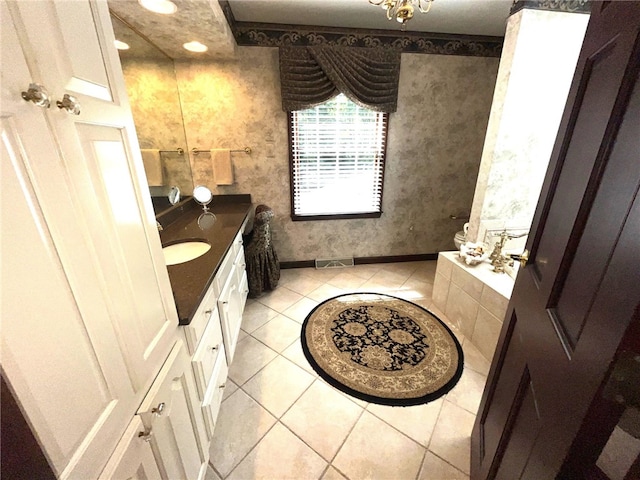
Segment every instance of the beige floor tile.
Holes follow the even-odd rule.
[[[381,264],[381,270],[394,273],[405,277],[405,281],[407,279],[417,270],[419,262],[398,262],[394,263],[387,263]]]
[[[490,369],[490,363],[482,354],[469,338],[465,338],[463,345],[464,359],[465,367],[475,371],[483,375],[487,376]]]
[[[278,288],[258,298],[257,300],[264,305],[280,313],[287,309],[302,298],[302,295],[283,286],[279,286]]]
[[[409,278],[410,274],[402,274],[386,270],[380,270],[369,279],[362,287],[369,285],[373,287],[380,287],[389,290],[398,290],[406,281]]]
[[[271,361],[277,356],[277,352],[269,348],[259,341],[249,336],[237,344],[236,350],[229,371],[229,378],[240,386],[242,385],[257,372]]]
[[[460,407],[446,400],[445,400],[439,417],[428,449],[468,475],[470,472],[470,437],[475,419],[475,415]]]
[[[278,315],[279,313],[257,301],[253,301],[245,307],[242,321],[241,328],[248,333],[252,333],[252,332],[266,323],[270,320]]]
[[[432,402],[421,405],[405,407],[396,407],[374,404],[368,404],[367,411],[389,424],[425,447],[428,445],[435,426],[444,400],[441,398]]]
[[[239,342],[243,340],[249,336],[249,334],[245,331],[241,329],[240,328],[238,335],[237,342]]]
[[[367,407],[369,403],[363,400],[354,397],[336,388],[328,383],[323,379],[319,376],[319,380],[339,394],[343,396],[350,401],[363,408],[363,409]]]
[[[349,270],[349,274],[350,273],[364,279],[364,280],[368,280],[380,270],[381,268],[380,264],[359,264],[361,265],[356,265]]]
[[[313,375],[317,377],[317,373],[313,369],[307,360],[305,356],[301,345],[299,341],[293,343],[282,352],[282,356],[290,360],[297,365]]]
[[[348,292],[328,284],[324,284],[306,296],[318,302],[322,302],[333,297],[344,294]]]
[[[253,450],[234,470],[228,478],[230,480],[283,480],[287,479],[298,480],[314,480],[320,478],[327,465],[323,459],[281,424],[277,423]]]
[[[429,296],[428,298],[420,298],[412,300],[411,301],[416,304],[424,308],[425,309],[430,311],[430,307],[432,304],[432,300]]]
[[[325,282],[319,279],[310,276],[304,275],[300,275],[297,280],[286,285],[286,289],[287,288],[298,293],[302,295],[306,295],[319,287],[325,283]]]
[[[281,352],[299,338],[302,325],[281,314],[280,314],[252,333],[253,337],[259,340],[277,352]]]
[[[333,277],[345,269],[341,268],[322,268],[318,269],[314,268],[307,268],[301,269],[303,274],[322,282],[327,282],[333,278]]]
[[[348,291],[358,289],[366,280],[356,275],[352,274],[349,270],[345,270],[335,276],[327,283],[341,289]]]
[[[480,374],[468,368],[464,368],[462,375],[455,387],[447,394],[446,399],[472,413],[476,414],[479,406],[486,381],[486,376]]]
[[[205,476],[205,480],[221,480],[221,479],[210,464],[206,466],[208,467],[207,468]]]
[[[314,377],[284,357],[279,356],[257,374],[241,388],[279,419],[290,407],[314,381]]]
[[[425,449],[379,419],[368,412],[364,412],[337,455],[332,464],[349,479],[376,479],[383,480],[414,479],[417,475],[424,455]]]
[[[227,476],[231,471],[259,441],[276,422],[275,418],[256,402],[241,390],[238,390],[223,403],[219,413],[210,452],[211,456],[210,462],[218,473],[223,477]]]
[[[469,476],[446,462],[430,452],[427,452],[418,480],[469,480]]]
[[[224,401],[228,398],[239,388],[231,379],[227,378],[224,389],[222,401]]]
[[[295,269],[281,269],[279,282],[278,283],[279,286],[284,286],[288,284],[296,281],[300,276],[304,274],[304,269],[293,268]]]
[[[325,473],[322,477],[321,480],[347,480],[346,477],[345,477],[332,466],[329,466]]]
[[[318,302],[309,298],[304,297],[283,312],[283,314],[301,324],[302,324],[308,315],[318,304]]]
[[[427,282],[433,284],[435,279],[435,275],[437,266],[437,261],[426,261],[425,262],[421,262],[417,269],[414,271],[410,278],[411,279]]]
[[[295,403],[280,420],[283,423],[326,460],[331,461],[363,411],[363,409],[336,392],[323,382],[316,380]]]
[[[433,285],[429,283],[409,278],[400,288],[396,290],[396,295],[401,298],[411,301],[415,301],[419,299],[431,299]]]

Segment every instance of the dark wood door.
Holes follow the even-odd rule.
[[[571,446],[580,440],[582,421],[597,422],[599,417],[587,414],[606,379],[619,346],[640,305],[640,84],[638,74],[640,67],[640,2],[594,2],[588,28],[527,245],[532,257],[517,278],[473,431],[471,478],[531,479],[578,478],[564,475],[563,466],[582,454]]]

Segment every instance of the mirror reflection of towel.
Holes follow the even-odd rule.
[[[141,149],[142,158],[149,186],[159,186],[163,185],[163,172],[160,151],[157,149]]]
[[[211,158],[214,176],[215,185],[231,185],[234,183],[233,172],[230,149],[211,149]]]

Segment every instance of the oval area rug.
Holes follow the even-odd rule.
[[[382,294],[358,293],[337,296],[318,305],[307,317],[302,326],[301,341],[304,354],[316,372],[326,381],[340,390],[357,398],[373,403],[396,406],[406,406],[427,403],[443,395],[453,388],[461,376],[463,368],[463,355],[461,346],[449,328],[434,315],[423,308],[406,300]]]

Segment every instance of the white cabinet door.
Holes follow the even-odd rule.
[[[161,475],[154,457],[149,440],[150,440],[139,417],[134,417],[110,459],[104,470],[100,475],[99,480],[150,480],[159,479]]]
[[[194,479],[203,478],[209,458],[207,433],[191,367],[190,358],[183,343],[180,339],[171,352],[138,412],[146,428],[151,434],[151,444],[163,479]]]
[[[77,0],[71,1],[7,2],[21,38],[32,79],[46,86],[52,98],[52,107],[44,111],[57,142],[58,158],[68,176],[69,189],[58,189],[73,198],[78,211],[77,220],[84,230],[86,244],[99,263],[99,285],[105,298],[109,299],[108,310],[118,336],[118,343],[125,354],[128,370],[134,390],[142,395],[158,371],[175,340],[177,333],[177,314],[164,261],[121,69],[116,49],[106,1]],[[80,115],[73,115],[55,105],[66,95],[72,95],[80,105]],[[51,215],[56,215],[58,210],[54,204]]]
[[[130,157],[136,143],[131,116],[119,93],[126,90],[111,61],[118,59],[109,41],[110,26],[106,2],[4,2],[0,2],[2,85],[0,101],[2,180],[1,196],[2,370],[56,475],[61,478],[96,478],[107,462],[176,337],[177,320],[165,268],[159,269],[156,259],[162,257],[155,227],[150,200],[141,200],[140,180],[141,160]],[[51,97],[51,108],[45,109],[21,98],[32,81],[45,85]],[[82,106],[79,117],[59,110],[55,104],[67,92],[77,96]],[[104,193],[115,185],[122,186],[110,198]]]

